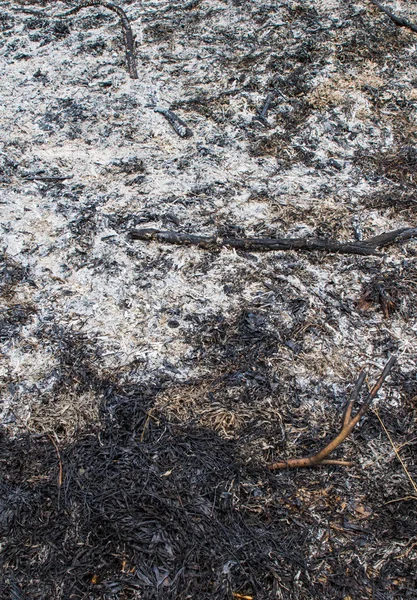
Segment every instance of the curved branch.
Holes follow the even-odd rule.
[[[57,18],[63,18],[75,14],[82,9],[93,6],[102,6],[116,13],[120,17],[124,38],[126,58],[129,74],[132,79],[138,79],[133,33],[127,16],[124,10],[120,7],[104,0],[85,0],[75,7],[63,13],[56,15]]]
[[[392,356],[386,364],[381,375],[369,393],[368,397],[352,419],[351,414],[353,404],[357,399],[366,377],[365,371],[361,371],[352,393],[343,418],[341,432],[334,438],[321,450],[313,455],[301,458],[294,458],[287,460],[282,460],[269,465],[269,470],[279,470],[292,468],[311,467],[331,464],[344,465],[346,466],[352,464],[346,461],[332,460],[326,459],[348,436],[366,412],[377,394],[396,361],[396,357]]]

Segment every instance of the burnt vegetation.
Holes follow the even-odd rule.
[[[135,35],[142,26],[142,41],[124,47],[117,16],[97,6],[56,18],[51,0],[27,0],[0,16],[0,52],[9,67],[17,64],[17,92],[31,95],[18,97],[11,138],[0,155],[0,183],[16,195],[0,203],[10,213],[1,226],[6,239],[0,258],[0,351],[11,359],[0,373],[2,392],[0,439],[0,597],[16,600],[192,600],[415,599],[417,508],[415,321],[417,314],[417,249],[412,236],[371,256],[275,250],[267,254],[238,241],[259,238],[333,239],[362,246],[383,232],[415,227],[417,150],[415,76],[415,33],[395,22],[371,3],[343,2],[333,13],[321,2],[207,1],[140,3],[130,0],[122,4]],[[399,357],[378,401],[332,457],[356,466],[270,472],[268,464],[315,453],[334,437],[361,365],[375,382],[392,353]],[[165,105],[193,129],[193,137],[177,136],[154,110],[154,87]],[[166,239],[191,238],[194,233],[212,241],[199,247],[167,245]],[[131,81],[125,64],[136,57],[139,81]],[[133,243],[128,234],[135,228],[146,236]],[[217,239],[229,238],[229,247],[223,249]],[[16,198],[28,200],[22,211]]]
[[[156,597],[189,598],[197,588],[203,598],[227,597],[236,591],[261,598],[281,597],[282,590],[291,590],[296,576],[297,589],[287,593],[296,598],[353,594],[364,598],[371,593],[384,598],[388,589],[408,598],[406,579],[413,574],[413,562],[404,550],[408,539],[417,534],[415,501],[404,501],[400,515],[395,504],[383,504],[391,498],[396,467],[392,459],[379,468],[357,472],[354,485],[361,499],[353,500],[351,483],[341,471],[333,471],[331,484],[324,473],[270,475],[259,465],[256,448],[285,438],[282,422],[258,407],[274,388],[282,403],[281,418],[305,433],[296,442],[307,450],[326,432],[311,430],[301,391],[299,402],[286,403],[286,394],[298,395],[292,382],[272,378],[267,356],[273,356],[274,337],[265,332],[265,321],[248,312],[234,324],[204,325],[204,356],[206,368],[213,364],[213,375],[175,390],[167,379],[144,387],[128,383],[133,372],[113,373],[100,368],[100,348],[68,331],[39,331],[40,341],[54,345],[59,358],[59,375],[49,401],[36,409],[26,431],[10,439],[3,430],[1,441],[2,480],[3,592],[12,590],[16,598],[66,597],[115,598]],[[62,398],[89,392],[95,400],[99,415],[93,428],[90,423],[71,431],[71,416],[56,418],[62,408]],[[386,411],[381,411],[411,463],[415,442],[408,434],[411,416],[405,406],[397,412],[395,422]],[[371,551],[385,566],[371,578],[359,563]],[[359,434],[361,445],[379,435],[374,417]],[[386,564],[383,559],[385,547],[395,540],[400,558]],[[185,415],[179,404],[194,397],[197,413]],[[242,418],[240,428],[235,414],[253,406],[251,419]],[[343,557],[354,545],[357,559],[347,567]],[[407,494],[407,487],[395,482],[395,494]],[[170,412],[162,409],[167,393],[171,397]],[[47,434],[54,436],[60,455]],[[323,524],[331,525],[323,539]],[[176,405],[181,419],[172,415]],[[319,551],[312,560],[311,547]],[[352,446],[351,455],[362,451]]]

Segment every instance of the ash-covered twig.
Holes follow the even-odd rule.
[[[326,458],[344,441],[367,411],[394,365],[396,361],[396,357],[392,356],[386,364],[381,375],[369,393],[368,397],[361,406],[356,415],[352,419],[351,414],[354,403],[357,399],[365,381],[366,377],[365,371],[361,372],[353,390],[351,397],[345,411],[342,422],[342,428],[339,434],[328,444],[321,450],[315,454],[307,457],[299,458],[294,458],[287,460],[283,460],[273,463],[267,467],[271,470],[277,470],[293,468],[311,467],[332,464],[336,465],[349,466],[350,462],[328,459]]]
[[[19,6],[15,6],[10,9],[16,12],[22,12],[22,13],[34,15],[39,17],[43,17],[46,15],[46,11],[42,10],[38,10]]]
[[[36,181],[51,182],[51,183],[58,182],[56,183],[62,182],[69,179],[73,179],[73,175],[63,176],[49,176],[35,175],[33,176],[25,176],[24,179],[28,181]]]
[[[204,236],[168,231],[162,231],[155,229],[139,229],[131,230],[129,234],[131,238],[136,240],[151,241],[181,245],[193,245],[207,249],[213,249],[227,247],[247,251],[268,251],[289,250],[318,251],[341,253],[348,254],[369,255],[377,254],[376,248],[402,241],[417,236],[417,228],[403,229],[385,233],[362,242],[340,242],[336,240],[315,238],[238,238],[214,236]]]
[[[376,6],[394,22],[397,26],[402,27],[408,28],[412,31],[417,33],[417,25],[412,23],[405,18],[399,17],[386,8],[382,5],[376,0],[370,0]]]
[[[169,123],[173,129],[180,137],[185,138],[192,137],[193,133],[183,120],[170,110],[158,107],[154,107],[154,111],[163,115]]]
[[[102,6],[116,13],[120,17],[124,38],[127,65],[130,76],[133,79],[138,79],[135,50],[135,43],[133,33],[129,21],[125,12],[122,8],[114,4],[100,0],[86,0],[70,10],[60,14],[56,15],[59,18],[63,18],[74,14],[84,8],[95,6]]]

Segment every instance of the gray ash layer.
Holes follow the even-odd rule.
[[[268,474],[267,462],[313,452],[339,428],[340,414],[359,369],[366,365],[375,379],[391,352],[398,355],[398,364],[375,404],[415,481],[417,247],[414,239],[367,257],[292,251],[261,254],[226,249],[210,250],[131,240],[129,230],[151,228],[216,237],[316,237],[350,241],[416,225],[417,107],[417,34],[397,26],[371,2],[210,0],[185,3],[133,1],[122,4],[136,38],[138,80],[129,77],[119,17],[100,6],[89,7],[67,18],[54,18],[74,5],[28,0],[21,11],[4,1],[0,18],[1,191],[0,350],[2,477],[3,589],[19,598],[231,598],[233,593],[262,598],[412,598],[417,529],[415,500],[395,501],[415,494],[375,414],[371,412],[336,455],[356,462],[356,468]],[[401,17],[417,23],[417,8],[409,3],[388,1],[383,4]],[[155,106],[167,107],[193,135],[178,135]]]

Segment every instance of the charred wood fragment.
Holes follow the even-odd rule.
[[[257,113],[259,114],[253,117],[253,121],[257,121],[261,123],[262,125],[266,126],[268,125],[267,116],[268,112],[272,99],[273,98],[275,94],[273,92],[269,92],[267,96],[264,103],[262,109]]]
[[[159,107],[155,107],[153,111],[162,114],[169,123],[173,129],[179,136],[183,138],[187,138],[192,137],[193,134],[191,130],[181,118],[176,115],[172,110],[164,109]]]
[[[397,230],[393,230],[368,239],[362,242],[361,243],[367,246],[380,247],[388,246],[392,244],[402,242],[417,236],[417,227],[412,228],[402,228]]]
[[[388,290],[386,283],[383,278],[371,282],[358,301],[358,308],[361,310],[366,310],[370,308],[373,303],[378,303],[383,313],[385,318],[387,318],[397,309],[396,302],[392,295],[393,286],[388,284]]]

